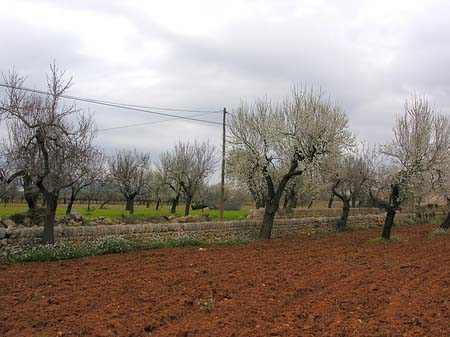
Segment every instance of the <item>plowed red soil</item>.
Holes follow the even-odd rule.
[[[428,233],[437,226],[420,225],[394,229],[399,241],[388,243],[367,243],[368,239],[379,235],[378,231],[344,233],[310,237],[302,236],[231,247],[209,247],[203,250],[198,247],[166,249],[51,263],[32,263],[0,267],[0,336],[269,336],[450,336],[450,236],[428,237]]]

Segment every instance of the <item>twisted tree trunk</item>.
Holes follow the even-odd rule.
[[[328,201],[328,206],[327,206],[328,208],[332,208],[334,200],[334,193],[332,192]]]
[[[343,207],[341,216],[336,226],[336,231],[338,232],[342,232],[347,230],[347,223],[350,210],[350,203],[349,199],[344,197],[342,200],[343,204]]]
[[[347,230],[347,223],[350,210],[350,200],[352,199],[352,195],[351,191],[343,192],[338,191],[337,189],[342,180],[338,179],[332,188],[332,193],[336,196],[341,200],[343,204],[342,213],[340,218],[337,223],[335,228],[337,232],[342,232]]]
[[[279,202],[281,200],[272,200],[266,202],[265,211],[263,219],[261,225],[259,234],[259,238],[268,240],[271,238],[271,234],[276,212],[278,208]]]
[[[33,183],[31,178],[27,174],[23,176],[24,197],[27,203],[28,207],[28,212],[30,216],[33,220],[37,220],[36,217],[37,204],[39,196],[39,192],[36,190],[36,186]]]
[[[391,192],[389,197],[389,201],[387,209],[387,212],[383,228],[382,234],[382,238],[388,240],[390,240],[391,235],[391,231],[394,221],[396,213],[400,204],[399,199],[399,184],[393,184],[391,187]]]
[[[270,240],[275,217],[275,215],[279,207],[280,201],[287,184],[291,178],[299,175],[304,172],[301,170],[297,170],[298,164],[298,158],[291,161],[291,166],[287,174],[284,175],[276,189],[275,188],[272,178],[268,173],[266,168],[263,171],[267,187],[267,198],[265,204],[265,211],[259,234],[260,239]]]

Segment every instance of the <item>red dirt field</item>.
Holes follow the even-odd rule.
[[[393,229],[400,240],[390,243],[367,243],[368,239],[379,235],[379,231],[344,233],[319,236],[301,236],[230,247],[209,247],[203,250],[197,247],[165,249],[50,263],[33,263],[10,266],[0,265],[0,336],[260,336],[450,336],[450,236],[427,237],[427,233],[434,229],[435,225],[418,225]]]

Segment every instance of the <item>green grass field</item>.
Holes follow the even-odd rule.
[[[125,211],[125,204],[111,205],[106,205],[106,209],[101,209],[96,205],[91,205],[91,211],[87,211],[87,204],[75,204],[72,211],[81,213],[86,219],[92,219],[102,216],[106,218],[115,219],[125,216],[129,216],[129,212]],[[164,215],[170,215],[170,208],[164,207],[159,210],[155,210],[154,205],[150,205],[150,208],[146,208],[145,205],[135,205],[135,210],[134,217],[139,218],[147,218],[156,217]],[[17,213],[23,213],[27,211],[27,206],[24,204],[18,204],[9,204],[5,207],[4,205],[0,206],[0,216],[7,217]],[[234,220],[245,219],[248,213],[249,207],[242,210],[224,211],[224,220]],[[202,213],[209,213],[210,218],[214,220],[219,220],[219,210],[208,210]],[[66,209],[66,205],[60,204],[57,210],[57,217],[63,217]],[[184,215],[184,205],[180,205],[177,209],[176,215],[180,216]],[[191,210],[190,215],[202,214],[201,210]]]

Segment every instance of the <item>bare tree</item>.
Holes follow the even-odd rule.
[[[184,143],[180,141],[173,150],[163,153],[160,158],[161,166],[166,167],[166,176],[168,180],[176,183],[180,188],[185,200],[185,215],[189,215],[191,204],[195,195],[200,187],[214,170],[216,163],[215,148],[207,142],[197,143],[199,142],[190,143],[188,142]]]
[[[93,140],[96,133],[92,116],[80,114],[74,105],[64,105],[61,100],[61,96],[71,87],[71,80],[64,80],[64,71],[61,71],[53,64],[47,77],[49,95],[45,96],[26,92],[21,89],[25,80],[14,71],[4,78],[8,88],[6,96],[1,105],[2,116],[7,120],[9,139],[7,146],[7,156],[15,165],[17,172],[27,176],[42,194],[46,208],[43,238],[44,243],[54,243],[54,223],[59,194],[62,189],[71,186],[73,182],[67,173],[73,171],[93,147]]]
[[[344,112],[324,98],[321,92],[293,90],[291,97],[285,99],[281,105],[276,105],[267,100],[259,100],[252,106],[243,103],[233,115],[230,125],[230,142],[232,151],[244,151],[254,165],[264,178],[266,189],[265,211],[259,236],[263,239],[270,239],[275,215],[285,188],[290,179],[301,174],[311,165],[317,165],[320,160],[324,160],[328,155],[340,153],[344,147],[352,142],[353,137],[348,127],[348,119]]]
[[[135,197],[143,193],[146,187],[151,169],[150,166],[150,155],[146,153],[138,153],[135,149],[134,151],[128,150],[117,151],[117,153],[109,159],[109,166],[111,175],[114,179],[119,188],[120,191],[126,200],[126,209],[130,214],[134,214],[134,203]]]
[[[93,200],[100,201],[100,209],[104,209],[106,204],[107,204],[113,200],[117,199],[117,193],[116,185],[112,182],[113,178],[109,175],[108,171],[103,166],[103,170],[101,171],[99,176],[95,179],[93,183],[87,186],[80,191],[81,194],[84,199],[87,200],[87,210],[91,212],[91,204]]]
[[[104,157],[102,152],[95,148],[92,148],[86,155],[76,168],[74,171],[68,173],[70,176],[73,183],[70,187],[70,196],[68,204],[66,210],[65,214],[68,215],[71,213],[73,205],[80,191],[93,184],[100,179],[103,173],[104,169]]]
[[[176,173],[176,160],[172,152],[162,152],[159,159],[158,171],[161,181],[169,190],[166,191],[168,195],[168,199],[171,205],[171,214],[175,214],[182,194],[182,189],[179,183],[178,175]]]
[[[373,149],[365,148],[364,147],[353,152],[341,157],[337,162],[334,180],[332,188],[332,193],[342,201],[343,207],[341,217],[336,226],[336,231],[340,232],[347,230],[347,222],[351,205],[351,201],[355,195],[361,196],[368,188],[371,182],[374,178],[376,167],[376,153]]]
[[[446,162],[450,153],[450,116],[438,113],[431,106],[426,98],[414,96],[406,101],[404,114],[398,117],[394,129],[394,139],[388,144],[382,147],[382,152],[392,159],[396,172],[391,180],[389,198],[387,205],[387,214],[383,228],[382,237],[389,240],[393,223],[396,213],[402,202],[411,198],[414,192],[421,186],[421,182],[425,180]]]

